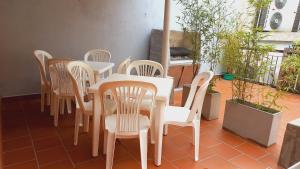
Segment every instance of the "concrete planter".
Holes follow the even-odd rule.
[[[259,110],[248,105],[237,103],[231,100],[226,101],[225,111],[224,115],[223,128],[227,129],[243,137],[248,138],[255,141],[260,144],[266,146],[270,146],[276,142],[281,118],[281,112],[274,113],[274,114]]]
[[[218,119],[219,114],[220,110],[221,100],[221,94],[218,92],[213,92],[211,93],[207,93],[204,100],[202,111],[202,116],[207,120],[213,120]]]

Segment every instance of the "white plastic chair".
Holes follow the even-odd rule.
[[[152,93],[153,97],[152,98],[153,101],[156,94],[157,88],[152,84],[143,82],[131,81],[118,81],[116,82],[111,82],[105,83],[101,86],[99,90],[100,94],[102,100],[106,99],[105,92],[110,91],[112,95],[113,99],[117,105],[117,114],[109,115],[105,117],[105,134],[107,138],[106,143],[107,143],[106,152],[106,169],[111,169],[113,164],[113,160],[115,144],[115,140],[118,138],[134,138],[138,137],[140,141],[141,161],[142,169],[147,169],[147,136],[148,130],[150,126],[150,121],[147,116],[140,115],[140,106],[141,102],[147,91]]]
[[[164,70],[161,64],[157,62],[149,60],[138,60],[131,62],[131,63],[128,67],[126,71],[126,72],[129,76],[132,72],[132,70],[135,70],[138,76],[146,76],[155,77],[153,76],[163,77],[164,71]],[[159,75],[155,74],[158,73],[159,73]]]
[[[117,69],[117,73],[122,74],[126,74],[126,72],[131,60],[131,59],[130,55],[129,57],[119,64],[119,65]]]
[[[78,137],[80,125],[82,120],[82,116],[84,116],[84,131],[88,133],[89,127],[89,117],[93,115],[94,111],[93,106],[93,97],[89,96],[87,91],[88,87],[94,84],[95,84],[95,77],[93,69],[90,66],[83,62],[79,61],[72,61],[67,65],[68,71],[71,77],[72,82],[76,100],[76,109],[75,120],[74,141],[74,145],[77,145],[78,141]],[[105,104],[106,111],[110,113],[111,114],[116,110],[116,106],[112,100],[107,100]]]
[[[84,60],[87,61],[103,62],[110,62],[111,57],[111,53],[109,51],[101,49],[95,49],[88,51],[84,56]]]
[[[58,121],[59,109],[60,107],[60,113],[63,114],[65,110],[65,101],[67,104],[67,108],[69,115],[71,112],[71,101],[74,97],[72,82],[69,74],[67,70],[67,65],[70,61],[71,60],[61,59],[50,59],[48,63],[51,82],[51,93],[52,91],[51,110],[54,115],[54,126],[58,126]]]
[[[201,114],[203,103],[205,97],[206,91],[210,81],[213,77],[213,72],[209,71],[210,72],[203,72],[197,75],[192,82],[191,88],[186,102],[184,107],[170,106],[165,107],[164,120],[165,127],[167,127],[166,125],[170,124],[180,126],[192,126],[193,128],[193,139],[194,137],[193,143],[195,147],[195,161],[198,161],[199,157],[199,150],[200,130],[200,126]],[[199,86],[199,88],[197,91],[197,86]]]
[[[137,60],[132,62],[131,63],[127,68],[126,73],[126,74],[131,75],[129,74],[135,73],[139,76],[159,77],[163,77],[164,73],[164,71],[163,66],[159,63],[154,61],[148,60]],[[141,108],[142,110],[146,110],[149,111],[150,115],[151,127],[151,143],[154,143],[154,131],[155,127],[154,120],[154,115],[151,109],[152,105],[151,106],[152,102],[151,99],[145,99],[142,101]]]
[[[48,52],[41,50],[35,50],[34,53],[34,55],[39,65],[39,67],[41,82],[40,80],[41,86],[41,112],[44,112],[45,101],[45,97],[47,97],[47,105],[50,105],[51,90],[51,86],[49,81],[47,77],[47,73],[46,66],[48,60],[54,58]]]

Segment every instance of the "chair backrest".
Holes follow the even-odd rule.
[[[116,134],[120,136],[133,135],[138,135],[140,127],[139,117],[140,111],[140,106],[141,102],[147,91],[149,91],[152,95],[152,104],[156,95],[157,89],[154,84],[144,82],[132,81],[116,81],[114,82],[109,82],[102,84],[99,90],[100,94],[102,100],[106,99],[105,92],[110,91],[114,101],[117,107],[116,130]],[[100,107],[104,107],[103,105]]]
[[[163,77],[164,73],[164,70],[161,64],[157,62],[149,60],[136,60],[138,61],[133,61],[128,67],[126,71],[126,74],[130,75],[133,69],[134,70],[135,70],[138,76],[150,76],[152,77],[156,75],[157,71],[158,71],[159,74],[158,77]]]
[[[48,65],[51,82],[51,87],[52,91],[56,90],[58,91],[60,95],[68,94],[73,91],[72,87],[72,83],[71,78],[69,74],[67,68],[67,64],[72,60],[68,59],[52,59],[48,61]]]
[[[45,51],[41,50],[35,50],[34,53],[34,55],[37,61],[38,61],[40,74],[41,78],[41,84],[45,85],[49,87],[50,84],[49,83],[47,77],[47,71],[46,69],[47,61],[53,58],[52,55]]]
[[[117,73],[122,74],[126,74],[126,71],[129,65],[131,60],[130,55],[129,57],[119,64],[117,71]]]
[[[76,107],[81,109],[82,112],[85,112],[85,107],[84,105],[85,97],[89,96],[88,95],[87,88],[92,85],[95,84],[95,77],[93,69],[90,66],[83,62],[79,61],[73,61],[69,63],[68,62],[67,68],[71,78],[73,86],[73,90],[75,95],[76,101]]]
[[[84,60],[87,61],[105,62],[110,62],[111,57],[111,53],[107,50],[99,49],[95,49],[88,51],[84,56]]]
[[[190,109],[191,111],[188,118],[188,121],[192,121],[197,113],[198,111],[198,116],[200,119],[203,103],[206,93],[207,89],[211,79],[212,79],[214,75],[213,72],[209,71],[207,72],[203,72],[197,75],[192,82],[189,94],[186,102],[184,107]],[[199,85],[199,89],[198,87]]]

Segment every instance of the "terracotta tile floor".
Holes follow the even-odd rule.
[[[49,116],[48,108],[45,113],[39,112],[40,104],[39,99],[26,99],[15,101],[6,101],[3,106],[3,144],[4,150],[3,154],[5,169],[67,169],[71,168],[88,169],[96,169],[105,168],[105,156],[101,155],[96,158],[91,158],[91,134],[81,133],[79,139],[79,146],[73,146],[73,132],[74,114],[66,114],[59,117],[59,127],[55,128],[52,124],[52,117]],[[200,159],[197,163],[193,161],[192,129],[173,126],[169,126],[169,135],[164,137],[163,146],[163,156],[161,169],[267,169],[274,169],[281,168],[276,165],[279,154],[286,124],[290,120],[300,117],[300,110],[299,108],[300,96],[286,93],[280,102],[288,108],[283,110],[283,116],[277,144],[267,148],[262,147],[248,140],[242,138],[234,134],[222,129],[223,113],[226,99],[230,97],[231,88],[230,82],[221,80],[217,84],[217,90],[222,93],[222,110],[218,120],[210,121],[202,120],[201,125],[200,154]],[[113,169],[131,169],[140,168],[139,145],[137,140],[117,140],[114,161]],[[159,168],[153,165],[153,145],[149,145],[148,156],[149,160],[148,165],[150,169]],[[175,95],[175,104],[180,104],[182,94],[178,91]]]

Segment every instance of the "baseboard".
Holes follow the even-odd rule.
[[[2,97],[2,101],[3,103],[8,102],[19,101],[27,99],[35,99],[40,98],[40,94],[31,94],[27,95],[22,95],[16,96]]]

